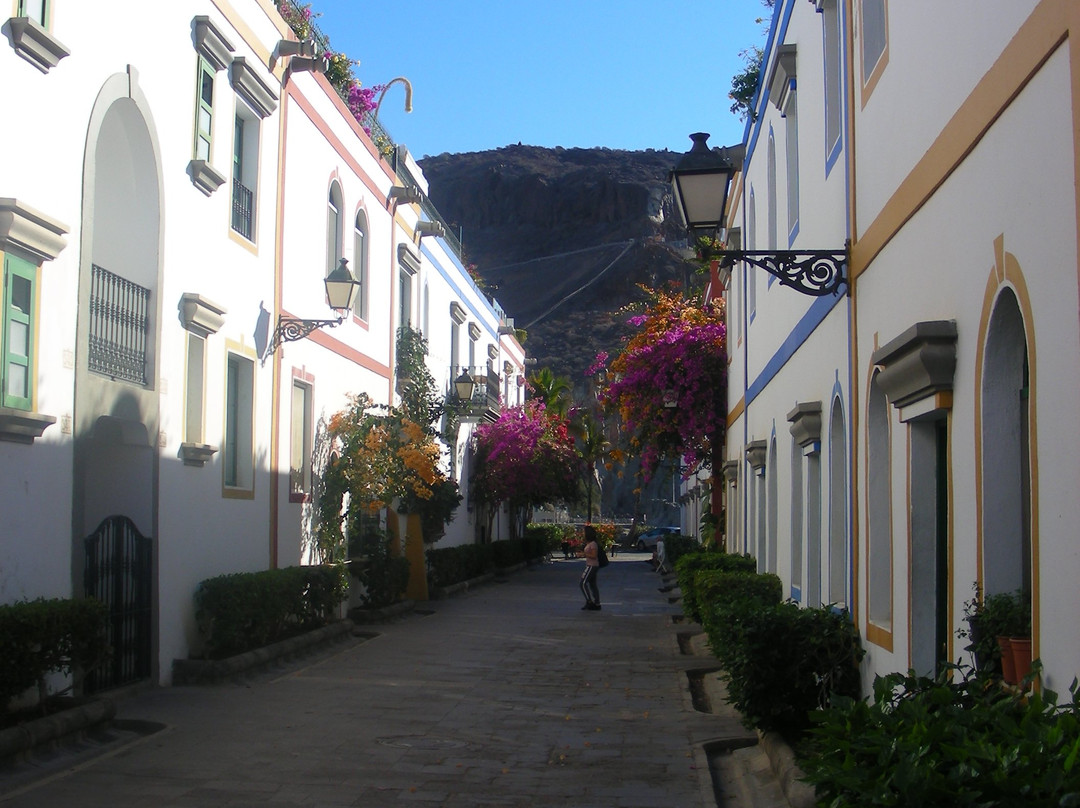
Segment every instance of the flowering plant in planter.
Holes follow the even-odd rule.
[[[723,299],[705,303],[641,286],[649,298],[645,310],[629,319],[638,329],[609,367],[607,385],[599,394],[603,405],[620,416],[624,431],[630,435],[630,451],[640,455],[643,477],[648,481],[664,459],[682,458],[684,478],[693,475],[698,469],[711,467],[713,451],[718,450],[725,430],[727,363]],[[592,369],[601,372],[602,361]]]

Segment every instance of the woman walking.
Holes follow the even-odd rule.
[[[601,610],[600,597],[597,580],[599,569],[599,548],[595,528],[587,524],[584,528],[585,546],[583,552],[586,565],[581,578],[580,586],[585,598],[585,605],[581,608],[585,610]]]

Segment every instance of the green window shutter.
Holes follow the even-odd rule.
[[[2,385],[1,406],[25,410],[32,409],[33,387],[34,314],[37,268],[30,262],[12,255],[4,255],[3,337],[3,362],[0,375]]]
[[[196,158],[210,162],[213,109],[214,82],[215,74],[205,57],[200,57],[198,67],[196,118],[194,152]]]

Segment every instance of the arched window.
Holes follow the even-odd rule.
[[[802,448],[796,440],[791,441],[791,464],[790,548],[791,564],[791,579],[792,597],[797,600],[801,600],[804,515],[803,467],[804,461]]]
[[[1015,294],[1008,289],[999,296],[990,319],[984,352],[981,398],[982,432],[982,495],[983,587],[986,595],[1021,590],[1029,594],[1032,588],[1031,501],[1029,454],[1028,352],[1022,315]]]
[[[368,319],[368,232],[367,217],[363,210],[357,212],[354,224],[353,264],[352,268],[353,274],[360,285],[353,311],[362,319]]]
[[[847,606],[847,577],[846,570],[847,528],[847,456],[844,414],[839,398],[834,398],[830,419],[829,490],[829,547],[828,551],[829,565],[828,571],[829,589],[828,598],[830,603]]]
[[[334,181],[331,185],[328,197],[327,235],[326,254],[326,275],[330,274],[338,265],[342,256],[343,222],[342,217],[343,200],[340,185]]]
[[[869,620],[873,625],[891,633],[892,627],[892,590],[893,582],[891,504],[891,466],[889,405],[885,394],[878,382],[879,373],[875,373],[871,381],[868,396],[867,486],[868,574]]]
[[[768,217],[767,248],[771,250],[777,248],[777,241],[778,225],[776,148],[775,137],[770,127],[767,152],[767,211]]]
[[[778,482],[777,447],[775,435],[770,442],[769,458],[766,465],[767,477],[767,520],[766,535],[767,559],[766,568],[768,572],[776,574],[778,570]]]

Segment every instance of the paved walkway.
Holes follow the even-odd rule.
[[[557,561],[517,572],[458,597],[422,605],[424,610],[373,628],[378,637],[352,640],[325,653],[233,685],[149,689],[119,702],[118,718],[165,724],[162,731],[108,748],[88,760],[64,762],[0,799],[5,807],[78,805],[82,808],[336,806],[432,805],[450,808],[570,806],[577,808],[711,808],[715,803],[702,743],[746,733],[733,719],[694,711],[685,672],[709,661],[679,653],[677,613],[642,553],[621,553],[600,575],[603,611],[580,611],[580,561]]]

